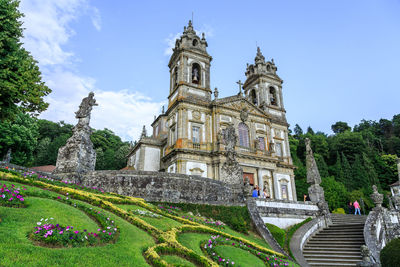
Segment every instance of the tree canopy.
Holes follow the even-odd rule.
[[[21,39],[23,36],[23,32],[21,19],[23,15],[18,9],[19,5],[19,1],[13,0],[0,0],[0,120],[14,120],[17,116],[18,110],[35,115],[47,109],[48,105],[43,98],[51,92],[51,89],[46,86],[42,80],[40,71],[37,63],[27,50],[22,47]]]

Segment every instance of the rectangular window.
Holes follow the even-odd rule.
[[[281,193],[282,199],[286,199],[287,201],[288,197],[287,185],[285,184],[286,185],[281,185]]]
[[[192,128],[192,142],[195,143],[200,143],[200,127],[194,126]]]
[[[265,150],[265,141],[264,137],[258,137],[258,142],[259,146],[258,149],[263,150]]]
[[[276,154],[278,157],[282,157],[282,144],[280,143],[276,143]]]
[[[176,139],[175,127],[173,128],[171,128],[171,145],[173,145],[175,143]]]

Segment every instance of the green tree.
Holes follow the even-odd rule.
[[[17,110],[37,114],[43,111],[48,107],[48,103],[44,102],[43,97],[49,94],[51,91],[42,81],[41,74],[36,62],[30,54],[22,46],[21,39],[23,35],[21,17],[24,15],[18,11],[19,1],[15,0],[0,0],[0,120],[16,119]]]
[[[5,155],[10,148],[12,151],[12,163],[20,165],[31,165],[33,161],[33,153],[35,148],[36,148],[38,136],[38,131],[35,119],[30,117],[28,114],[23,114],[20,110],[16,115],[14,122],[8,121],[0,122],[0,154]]]
[[[337,122],[331,126],[332,131],[336,134],[339,133],[345,133],[343,132],[351,130],[351,127],[345,122],[339,121]]]
[[[329,207],[331,211],[338,208],[346,208],[346,201],[348,198],[348,193],[345,187],[342,183],[338,182],[333,178],[335,177],[327,177],[323,179],[322,180],[321,186],[322,186],[324,190],[325,198],[329,205]]]
[[[301,137],[303,135],[303,131],[301,127],[297,124],[296,124],[294,128],[295,139],[296,137],[297,139]]]

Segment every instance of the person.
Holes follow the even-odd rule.
[[[256,185],[257,193],[258,197],[260,197],[260,190],[258,185]]]
[[[252,193],[252,197],[256,197],[257,199],[258,195],[258,192],[256,187],[255,186]]]
[[[348,212],[349,214],[353,214],[353,208],[354,208],[352,203],[351,200],[348,204]]]
[[[358,202],[356,201],[358,200],[354,201],[353,205],[355,210],[354,216],[355,215],[357,214],[357,211],[359,215],[361,215],[360,210],[360,206]]]
[[[264,198],[269,199],[270,197],[269,193],[268,193],[266,188],[264,188],[263,192],[263,196]]]
[[[305,193],[303,197],[304,201],[304,202],[309,201],[311,201],[308,195],[306,194]]]

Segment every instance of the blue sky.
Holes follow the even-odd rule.
[[[399,88],[400,36],[400,1],[178,1],[147,1],[23,0],[20,8],[24,14],[25,46],[39,62],[44,79],[54,92],[46,99],[51,103],[49,109],[40,116],[55,121],[63,120],[72,123],[76,122],[73,112],[77,110],[81,98],[93,89],[99,104],[93,111],[92,126],[101,129],[107,127],[128,141],[138,139],[143,123],[149,128],[154,115],[159,113],[162,105],[166,104],[169,87],[169,71],[167,65],[174,40],[183,30],[194,12],[194,29],[206,33],[209,54],[213,57],[211,69],[211,87],[218,87],[221,96],[237,94],[237,80],[244,81],[246,64],[254,61],[257,43],[267,59],[274,58],[280,76],[284,81],[283,90],[288,122],[293,126],[298,123],[304,130],[308,127],[331,134],[330,126],[337,121],[347,121],[352,127],[363,119],[391,118],[398,113]]]

